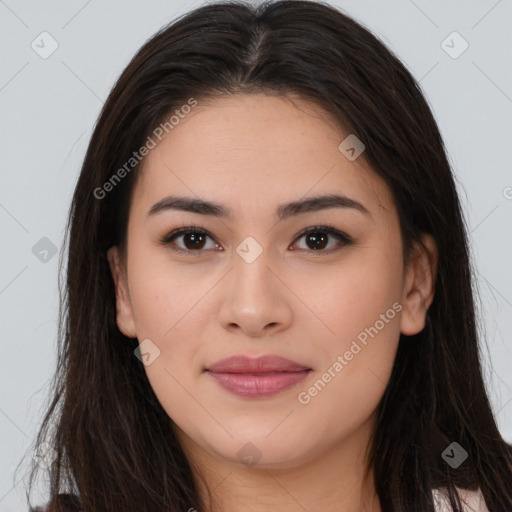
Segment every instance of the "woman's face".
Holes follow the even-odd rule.
[[[148,378],[163,408],[173,420],[183,443],[207,454],[237,463],[272,468],[289,467],[312,459],[371,431],[376,408],[390,377],[400,333],[413,334],[423,329],[425,313],[432,299],[431,280],[423,265],[404,270],[398,217],[389,188],[360,158],[354,158],[362,147],[347,137],[317,107],[303,101],[260,95],[236,95],[199,104],[175,126],[147,156],[133,196],[128,223],[126,264],[120,267],[116,246],[108,252],[117,288],[117,325],[125,335],[138,338]],[[278,366],[275,360],[256,368],[235,364],[215,372],[214,363],[232,356],[280,356],[296,366]],[[218,205],[189,211],[185,200],[172,206],[169,196]],[[186,227],[188,232],[168,237],[174,230]],[[206,231],[207,235],[194,234],[193,227]],[[328,202],[326,196],[341,196]]]

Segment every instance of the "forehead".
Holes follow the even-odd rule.
[[[240,94],[201,102],[189,113],[184,115],[145,158],[134,195],[135,202],[148,207],[166,195],[173,194],[212,198],[221,203],[229,204],[233,210],[284,202],[308,196],[330,193],[341,193],[368,204],[368,209],[379,207],[392,208],[391,194],[383,180],[367,166],[362,157],[351,162],[340,150],[339,145],[349,135],[335,118],[314,104],[300,98],[258,94],[244,95]]]

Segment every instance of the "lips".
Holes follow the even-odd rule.
[[[235,395],[247,398],[259,398],[270,397],[294,386],[307,377],[311,369],[300,364],[278,356],[268,355],[256,358],[251,358],[244,356],[236,356],[218,361],[206,369],[208,375],[224,389]]]
[[[214,373],[250,373],[257,374],[277,372],[294,372],[310,370],[309,368],[287,359],[279,356],[271,355],[262,356],[257,358],[251,358],[240,355],[221,360],[208,367],[207,370]]]

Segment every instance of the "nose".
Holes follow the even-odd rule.
[[[293,313],[290,301],[293,295],[286,285],[286,277],[283,269],[268,257],[268,251],[264,251],[254,261],[249,262],[235,253],[233,259],[233,267],[223,281],[222,298],[222,303],[219,313],[219,319],[224,329],[234,333],[238,332],[250,337],[256,338],[280,332],[288,328],[293,320]]]

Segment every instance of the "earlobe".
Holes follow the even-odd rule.
[[[401,333],[405,335],[413,335],[419,333],[425,326],[426,316],[428,309],[433,301],[435,290],[435,282],[437,273],[438,255],[437,246],[433,237],[429,234],[424,233],[421,238],[424,246],[416,242],[412,253],[410,262],[406,272],[406,276],[403,293],[403,310],[401,320]]]
[[[113,245],[107,252],[107,257],[114,282],[116,293],[116,319],[119,330],[127,337],[136,338],[136,331],[132,308],[130,300],[126,281],[126,277],[121,260],[118,247]]]

